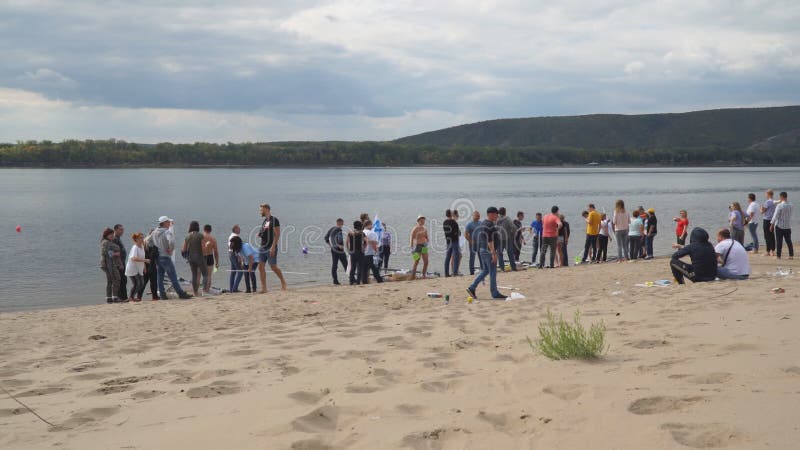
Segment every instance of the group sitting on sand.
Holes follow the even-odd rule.
[[[506,207],[491,207],[486,210],[486,219],[482,220],[479,210],[473,212],[462,234],[456,210],[446,210],[443,229],[447,245],[444,276],[460,276],[461,246],[465,244],[469,257],[469,274],[477,276],[466,291],[477,300],[476,288],[488,276],[490,280],[491,298],[506,298],[497,288],[497,271],[517,271],[526,233],[530,232],[533,252],[530,266],[540,268],[569,267],[567,247],[570,237],[570,226],[557,205],[546,215],[537,212],[529,226],[523,225],[525,214],[520,210],[513,221],[507,214]],[[688,212],[682,209],[674,219],[676,240],[669,267],[677,283],[711,281],[717,279],[748,279],[750,272],[747,250],[758,253],[760,246],[757,230],[761,216],[767,256],[782,258],[784,241],[791,260],[794,255],[791,233],[792,206],[786,192],[780,192],[778,201],[773,200],[773,190],[766,190],[764,202],[759,206],[754,193],[748,194],[748,205],[745,211],[738,202],[731,203],[727,227],[717,230],[717,246],[711,245],[709,233],[699,226],[690,231]],[[127,253],[121,239],[125,229],[120,223],[102,233],[100,266],[106,276],[106,302],[140,301],[148,282],[153,300],[167,299],[164,277],[168,277],[176,294],[183,299],[193,298],[181,286],[174,264],[175,249],[174,220],[166,216],[160,216],[157,227],[146,235],[138,232],[131,235],[133,244]],[[576,257],[577,264],[606,263],[609,243],[617,239],[617,262],[654,258],[653,243],[658,233],[658,219],[655,208],[638,207],[629,214],[622,199],[616,201],[613,216],[600,213],[592,203],[581,214],[586,226],[583,257]],[[324,237],[332,256],[331,274],[335,285],[340,284],[337,274],[340,265],[347,271],[350,284],[367,284],[371,273],[377,283],[385,281],[380,269],[388,270],[392,239],[389,231],[364,213],[353,224],[352,230],[345,232],[343,219],[339,218]],[[257,248],[241,239],[239,225],[234,225],[228,240],[230,267],[229,292],[238,292],[243,277],[248,293],[267,293],[266,266],[278,277],[282,289],[288,288],[282,272],[277,265],[280,223],[268,204],[261,204],[259,210],[263,220],[258,233],[260,242]],[[192,221],[180,253],[189,262],[193,296],[210,293],[212,273],[219,269],[219,250],[210,225],[205,225],[201,234],[198,221]],[[412,264],[409,279],[428,277],[430,239],[425,216],[420,215],[410,233]],[[746,249],[744,245],[745,226],[754,241]],[[126,286],[128,276],[133,284],[129,293]],[[259,275],[261,289],[257,287],[256,270]],[[688,255],[690,262],[681,260]]]

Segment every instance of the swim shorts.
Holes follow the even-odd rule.
[[[428,248],[427,244],[417,244],[414,249],[412,253],[412,257],[414,261],[418,261],[421,257],[421,255],[426,254],[428,254]]]

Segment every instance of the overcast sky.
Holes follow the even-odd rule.
[[[0,143],[31,139],[114,138],[140,142],[323,140],[383,140],[486,119],[572,114],[675,112],[714,108],[800,104],[800,1],[778,1],[684,0],[637,2],[611,0],[561,1],[352,1],[274,0],[244,1],[170,0],[106,1],[0,0]]]

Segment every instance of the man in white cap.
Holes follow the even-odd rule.
[[[158,249],[159,255],[157,263],[158,269],[158,279],[157,283],[160,299],[167,299],[166,292],[164,285],[164,274],[168,276],[174,289],[181,299],[188,299],[192,297],[181,288],[176,272],[174,264],[171,257],[175,249],[175,242],[174,235],[170,228],[174,220],[166,216],[161,216],[158,220],[159,226],[153,233],[152,238],[154,243]]]

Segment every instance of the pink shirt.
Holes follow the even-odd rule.
[[[551,214],[545,215],[542,221],[543,225],[543,237],[558,237],[558,227],[561,223],[559,218],[555,214]]]

